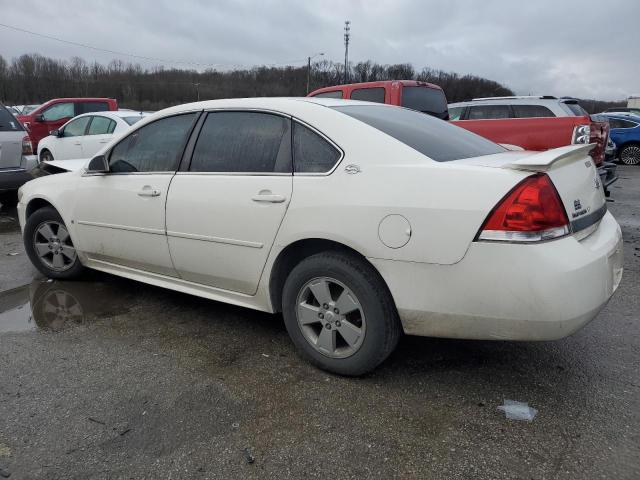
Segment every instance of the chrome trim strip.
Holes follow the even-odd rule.
[[[124,225],[110,224],[98,222],[83,221],[79,221],[75,222],[80,225],[92,226],[96,227],[107,228],[122,230],[144,233],[161,235],[165,235],[165,231],[163,230],[148,228],[129,226]]]
[[[219,176],[270,176],[291,177],[293,173],[274,172],[268,173],[270,172],[217,172],[195,171],[178,171],[175,175],[195,175],[212,176],[210,175]]]
[[[240,240],[218,237],[202,235],[183,233],[181,232],[167,231],[167,236],[172,237],[194,240],[233,245],[259,249],[264,247],[263,243]]]

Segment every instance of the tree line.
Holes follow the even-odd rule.
[[[117,99],[121,108],[145,110],[158,110],[169,106],[199,100],[222,98],[267,96],[306,96],[307,66],[290,66],[279,67],[259,66],[249,69],[219,70],[210,69],[201,71],[161,67],[143,68],[138,64],[114,60],[105,65],[96,62],[90,63],[76,56],[69,61],[50,58],[37,54],[23,54],[9,62],[0,55],[0,102],[7,105],[41,103],[51,98],[68,97],[108,97]],[[418,71],[409,63],[383,65],[370,60],[348,65],[347,82],[359,82],[402,79],[411,79],[435,83],[443,88],[449,102],[462,101],[477,97],[514,95],[513,91],[497,82],[470,74],[462,75],[426,67]],[[321,59],[311,65],[310,90],[345,83],[344,64]],[[621,103],[588,101],[583,105],[590,111],[601,111],[609,106],[619,106]]]

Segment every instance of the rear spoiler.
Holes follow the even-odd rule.
[[[591,162],[591,157],[588,157],[589,153],[597,144],[587,144],[585,145],[571,145],[557,148],[524,157],[504,165],[504,168],[529,171],[545,171],[550,169],[553,165],[569,163],[573,161],[588,158]]]

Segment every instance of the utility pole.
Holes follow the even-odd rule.
[[[344,83],[348,83],[349,79],[348,66],[348,51],[350,36],[350,25],[351,23],[348,19],[346,22],[345,20],[344,35],[345,52],[344,75]]]
[[[197,101],[200,101],[200,97],[199,88],[200,83],[196,83],[192,84],[196,87],[197,99]]]
[[[318,56],[322,56],[325,54],[323,53],[317,53],[312,56],[308,56],[307,76],[306,93],[308,94],[310,90],[310,86],[311,66],[311,60],[316,57]]]

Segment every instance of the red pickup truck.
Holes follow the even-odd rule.
[[[102,111],[113,111],[118,110],[118,105],[116,99],[104,98],[60,98],[50,100],[41,105],[26,115],[20,115],[16,118],[22,123],[28,132],[33,146],[33,150],[37,151],[38,142],[44,137],[48,136],[50,131],[56,130],[72,118],[83,113]]]

